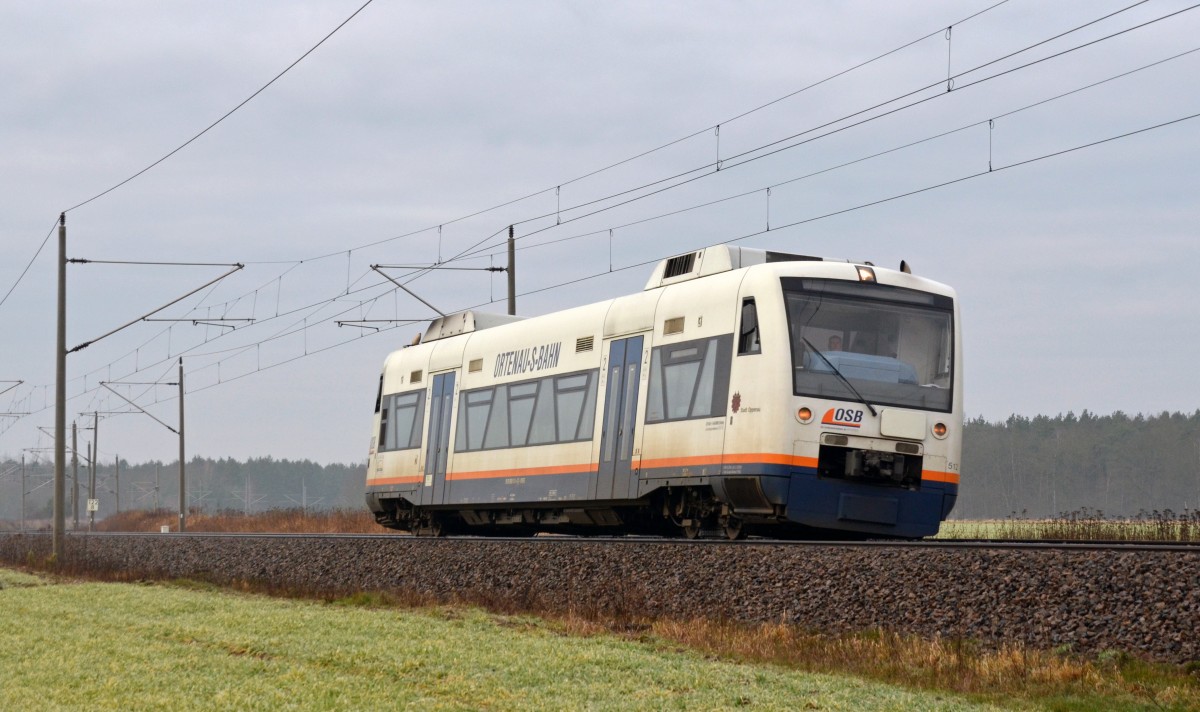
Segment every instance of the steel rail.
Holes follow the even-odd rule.
[[[615,545],[728,546],[781,546],[819,548],[957,549],[1041,550],[1138,552],[1149,551],[1200,553],[1200,541],[1181,542],[1128,541],[1036,540],[933,539],[923,540],[790,540],[752,537],[742,541],[733,541],[717,538],[695,540],[647,536],[601,536],[551,535],[519,537],[495,537],[473,536],[420,537],[409,534],[390,534],[226,532],[81,532],[68,532],[68,536],[95,537],[164,537],[249,539],[330,539],[439,542],[465,542],[484,543],[521,542],[547,546],[586,543],[597,543]],[[36,531],[1,531],[0,536],[16,534],[39,535],[48,532]]]

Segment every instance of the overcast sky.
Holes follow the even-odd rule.
[[[1154,0],[974,72],[948,79],[1126,7],[1131,1],[1009,2],[965,21],[994,2],[485,3],[376,0],[302,62],[216,127],[138,178],[67,213],[69,258],[246,264],[246,268],[155,316],[173,319],[255,319],[208,327],[187,321],[140,323],[68,357],[68,423],[82,412],[128,410],[99,381],[173,382],[177,357],[185,358],[189,455],[356,461],[365,458],[378,373],[385,356],[425,327],[372,322],[381,331],[336,325],[337,319],[426,319],[432,312],[369,269],[369,264],[430,264],[481,244],[494,249],[460,266],[502,266],[505,226],[517,222],[519,313],[533,316],[640,290],[652,268],[639,263],[722,242],[895,266],[904,258],[921,274],[957,288],[963,312],[968,417],[1200,408],[1200,291],[1191,266],[1200,251],[1200,118],[1019,166],[1014,164],[1200,113],[1200,51],[1087,89],[1093,84],[1200,47],[1199,9],[991,79],[987,78],[1185,8],[1190,3]],[[311,2],[3,2],[0,13],[0,296],[9,292],[62,211],[85,202],[162,158],[252,94],[358,9],[362,0]],[[0,309],[0,381],[25,381],[0,397],[0,412],[32,412],[23,418],[0,417],[0,456],[49,445],[54,411],[55,236]],[[205,284],[226,267],[70,265],[68,347],[83,343]],[[443,312],[474,307],[504,312],[505,276],[441,270],[408,285]],[[173,460],[177,439],[145,415],[121,415],[101,421],[101,457]],[[117,387],[171,426],[178,420],[173,387]],[[910,43],[899,51],[747,115],[742,114]],[[655,183],[679,174],[698,180],[619,206],[614,204],[678,182]],[[973,178],[861,209],[849,209],[967,177]],[[676,144],[582,179],[595,171],[688,136]]]

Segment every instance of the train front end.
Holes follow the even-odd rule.
[[[854,264],[826,265],[827,275],[779,277],[782,312],[787,324],[790,416],[782,434],[793,445],[783,520],[806,529],[849,532],[859,535],[916,538],[934,535],[955,504],[959,480],[962,429],[961,344],[955,295],[949,287],[904,272]]]

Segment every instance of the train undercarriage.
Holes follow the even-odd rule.
[[[523,537],[544,533],[583,536],[631,535],[736,540],[743,539],[752,534],[776,538],[827,539],[863,538],[855,533],[811,528],[789,522],[783,505],[743,512],[719,498],[712,486],[663,487],[638,500],[598,501],[575,507],[559,503],[540,505],[526,503],[518,506],[420,507],[402,498],[379,499],[375,518],[380,525],[424,537],[438,537],[455,535]]]

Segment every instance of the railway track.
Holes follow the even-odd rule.
[[[434,538],[395,533],[371,534],[337,533],[206,532],[164,533],[154,532],[67,532],[70,537],[132,537],[288,539],[313,538],[376,540],[494,542],[516,542],[552,545],[556,543],[583,542],[614,544],[618,545],[661,544],[681,546],[756,546],[902,548],[1042,550],[1192,552],[1200,552],[1200,541],[1169,542],[1144,540],[1037,540],[1013,539],[935,539],[913,540],[798,540],[755,537],[737,541],[729,541],[719,537],[695,540],[644,536],[596,536],[546,535],[531,537],[492,537],[450,536]],[[20,532],[0,532],[1,536]],[[25,533],[48,535],[41,531]]]
[[[79,573],[116,573],[120,579],[191,579],[332,598],[360,591],[393,591],[416,600],[456,601],[530,612],[571,611],[626,620],[649,617],[683,620],[712,617],[756,623],[787,623],[830,633],[883,627],[916,636],[969,639],[991,648],[1013,643],[1092,654],[1116,649],[1158,660],[1183,663],[1200,659],[1200,547],[1196,543],[983,541],[975,540],[869,541],[688,540],[629,537],[428,538],[391,534],[72,533],[65,538],[66,566]],[[49,533],[0,534],[0,561],[19,565],[49,557]]]

